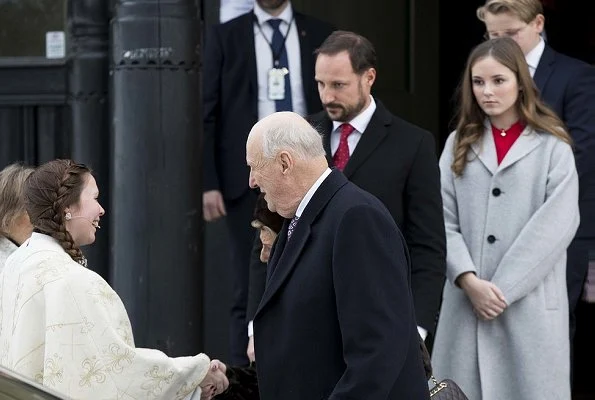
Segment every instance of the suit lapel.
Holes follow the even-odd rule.
[[[280,289],[296,265],[300,255],[310,238],[311,226],[321,212],[337,191],[349,181],[338,170],[334,170],[323,182],[311,199],[300,218],[291,237],[291,240],[287,241],[287,230],[288,222],[285,223],[279,238],[279,242],[276,246],[269,268],[271,272],[270,278],[267,282],[264,293],[256,314],[258,315],[261,311],[271,299]]]
[[[322,135],[323,145],[329,166],[333,166],[331,150],[331,145],[330,145],[332,129],[333,125],[331,120],[328,117],[325,111],[319,113],[314,115],[307,118],[308,122]]]
[[[537,67],[533,78],[536,85],[541,92],[543,92],[548,79],[553,71],[553,66],[555,59],[555,53],[553,49],[546,45],[544,51]]]
[[[366,129],[349,159],[343,172],[348,178],[360,167],[376,148],[384,139],[387,136],[391,118],[387,111],[381,103],[377,100],[377,107]]]
[[[502,161],[498,169],[502,170],[512,165],[524,157],[536,148],[543,140],[541,136],[533,131],[528,125],[512,146]]]
[[[287,241],[287,233],[289,222],[291,220],[286,219],[284,222],[271,251],[270,258],[267,264],[267,275],[266,282],[269,281],[273,271],[278,263],[282,253]]]

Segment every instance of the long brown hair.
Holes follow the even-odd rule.
[[[58,159],[46,163],[37,168],[28,178],[25,185],[25,205],[31,221],[36,230],[51,236],[56,239],[73,260],[82,261],[84,257],[80,249],[75,244],[71,235],[67,230],[65,224],[65,209],[79,202],[80,196],[88,176],[92,171],[83,164],[78,164],[71,160]]]
[[[471,68],[479,61],[487,57],[491,57],[512,71],[516,76],[519,92],[516,104],[517,111],[521,121],[535,131],[549,133],[571,145],[571,139],[559,117],[541,100],[538,90],[530,74],[529,69],[522,51],[518,44],[513,39],[505,37],[488,40],[475,47],[469,56],[459,87],[459,103],[453,163],[451,167],[456,176],[461,176],[468,160],[467,156],[472,144],[479,140],[484,135],[486,115],[477,102],[473,93]]]

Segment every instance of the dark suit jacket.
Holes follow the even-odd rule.
[[[258,88],[256,58],[254,40],[254,13],[249,12],[223,24],[217,25],[207,34],[204,53],[203,78],[204,156],[203,166],[204,170],[203,190],[221,190],[225,199],[230,200],[237,198],[249,190],[248,183],[249,170],[246,165],[245,154],[246,140],[250,130],[258,119]],[[294,11],[295,19],[300,43],[303,87],[308,113],[317,112],[322,108],[314,79],[314,67],[315,61],[313,53],[333,30],[331,25]]]
[[[269,262],[270,277],[254,321],[256,357],[261,400],[376,399],[380,400],[429,399],[429,393],[423,370],[410,288],[407,249],[399,230],[387,210],[378,199],[349,182],[341,172],[334,170],[319,187],[303,212],[291,238],[287,241],[287,222],[280,233]]]
[[[581,216],[581,222],[576,237],[585,238],[595,238],[595,68],[584,62],[558,53],[547,45],[534,74],[534,80],[541,93],[543,99],[558,115],[565,123],[574,142],[576,162],[579,179],[579,204]]]
[[[445,256],[446,252],[445,235],[440,186],[440,177],[433,135],[391,114],[377,99],[377,108],[366,130],[363,134],[344,171],[345,176],[352,182],[380,199],[384,204],[403,233],[411,255],[412,285],[417,322],[432,335],[435,330],[436,320],[440,306],[446,266]],[[260,301],[265,279],[263,269],[254,258],[251,264],[248,306],[248,319],[252,317]],[[324,111],[309,118],[310,123],[322,133],[327,155],[331,154],[330,141],[332,122]]]

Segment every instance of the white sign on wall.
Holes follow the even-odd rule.
[[[51,59],[55,59],[64,58],[66,55],[65,32],[61,31],[51,31],[46,33],[46,58]]]

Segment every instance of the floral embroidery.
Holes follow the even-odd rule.
[[[36,382],[43,384],[47,386],[56,386],[56,381],[62,383],[64,375],[64,370],[59,363],[62,359],[61,357],[54,353],[53,357],[47,359],[44,366],[44,370],[40,373],[36,374],[35,379]]]
[[[184,382],[182,386],[176,393],[176,399],[180,400],[185,398],[197,388],[200,382],[195,382],[191,384],[187,383],[189,382]]]
[[[91,296],[95,298],[96,303],[100,303],[106,306],[112,306],[113,304],[118,298],[115,292],[102,280],[97,280],[92,283],[92,289],[86,292]]]
[[[121,320],[119,324],[118,328],[116,328],[116,331],[123,341],[128,345],[135,348],[134,343],[133,336],[131,326],[128,320]]]
[[[174,371],[165,371],[161,372],[159,366],[155,365],[143,375],[149,379],[142,384],[141,389],[146,390],[148,395],[156,397],[162,392],[164,385],[170,384],[174,376]]]
[[[105,382],[106,378],[105,374],[102,370],[98,360],[94,357],[85,359],[82,363],[82,367],[85,372],[82,376],[78,386],[86,386],[91,387],[92,381],[95,381],[95,383],[101,383]]]
[[[90,332],[93,329],[94,325],[95,324],[89,321],[88,321],[87,317],[83,317],[83,321],[81,323],[82,325],[81,330],[81,334],[86,334]]]
[[[38,286],[41,287],[50,282],[60,278],[60,272],[56,266],[50,265],[44,265],[39,267],[38,272],[35,276],[35,279]]]
[[[119,375],[123,371],[125,367],[131,365],[135,356],[134,352],[127,348],[122,349],[117,343],[112,343],[109,348],[105,353],[105,368],[107,372],[113,372]]]

